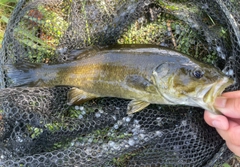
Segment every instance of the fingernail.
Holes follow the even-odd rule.
[[[214,120],[213,122],[212,120],[212,124],[215,128],[224,130],[223,124],[219,121],[218,120]]]
[[[223,97],[217,97],[215,101],[215,105],[214,103],[215,107],[221,108],[224,108],[226,104],[227,100],[227,98]]]

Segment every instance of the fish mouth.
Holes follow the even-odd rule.
[[[229,86],[233,84],[233,80],[227,77],[223,77],[223,78],[218,81],[218,82],[211,84],[204,88],[204,90],[200,93],[205,96],[203,96],[203,103],[205,104],[205,108],[203,105],[203,108],[213,113],[220,113],[215,109],[214,105],[215,99],[222,94],[225,89]]]

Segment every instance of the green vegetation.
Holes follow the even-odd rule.
[[[137,150],[136,153],[132,152],[134,153],[129,153],[120,155],[118,158],[114,158],[113,160],[114,164],[118,167],[123,167],[127,166],[128,159],[129,161],[133,156],[137,155]]]
[[[28,51],[28,55],[31,61],[38,62],[42,62],[47,59],[51,58],[55,53],[55,49],[58,44],[60,39],[67,28],[68,27],[68,23],[63,19],[63,14],[59,14],[59,11],[57,11],[51,10],[45,7],[40,5],[37,9],[33,9],[28,12],[28,15],[25,15],[23,19],[20,21],[19,26],[14,29],[16,38],[23,44],[27,47],[32,49]]]
[[[225,163],[221,166],[226,167],[232,167],[227,163]]]
[[[129,27],[128,29],[121,37],[118,41],[119,44],[147,44],[166,45],[172,48],[182,52],[198,59],[201,61],[213,64],[215,64],[218,58],[217,54],[213,49],[210,53],[208,47],[208,43],[201,39],[197,31],[192,30],[191,28],[182,21],[173,16],[174,15],[163,15],[152,22],[147,22],[146,19],[143,23],[138,21],[138,20]],[[224,33],[224,31],[221,32]]]
[[[118,41],[119,44],[132,44],[136,43],[141,44],[152,44],[163,45],[167,44],[168,46],[187,54],[191,55],[200,60],[205,62],[214,64],[217,60],[217,54],[213,51],[209,53],[207,43],[201,41],[197,32],[192,30],[188,25],[174,16],[169,14],[159,16],[154,22],[149,22],[147,18],[142,18],[131,24],[126,32],[121,37]],[[44,62],[54,56],[56,47],[59,43],[59,41],[68,26],[65,15],[68,14],[67,7],[61,10],[54,8],[49,8],[40,4],[36,9],[32,9],[27,13],[14,30],[16,39],[17,39],[28,48],[27,53],[31,61],[36,62]],[[2,5],[2,10],[0,10],[2,14],[1,21],[2,26],[0,30],[0,40],[2,40],[4,29],[17,0],[0,0],[0,5]],[[86,34],[85,43],[91,44],[91,32],[92,25],[88,22],[86,10],[85,8],[87,1],[82,1],[82,6],[81,10],[85,21]],[[170,11],[179,11],[184,5],[177,6],[174,0],[167,4],[165,1],[159,0],[159,5]],[[99,8],[108,15],[110,15],[105,5],[99,2]],[[219,35],[226,39],[227,31],[221,27],[219,31]],[[214,20],[208,16],[204,16],[213,24],[215,24]],[[196,8],[191,11],[197,12]]]
[[[15,4],[16,6],[17,0],[0,0],[0,45],[1,43],[3,38],[6,26],[8,22],[9,17],[10,17],[12,11],[13,11]],[[1,45],[0,46],[1,48]]]
[[[38,137],[43,131],[42,129],[33,127],[29,125],[27,128],[28,128],[29,134],[31,135],[31,139],[32,137],[33,139]]]
[[[14,32],[15,38],[19,40],[19,42],[26,46],[26,48],[32,48],[28,49],[28,53],[29,59],[34,62],[42,62],[47,59],[51,58],[55,53],[55,49],[58,44],[60,39],[67,28],[69,24],[64,19],[64,12],[58,10],[53,8],[49,8],[44,6],[39,5],[36,9],[32,9],[27,12],[25,16],[21,19],[17,27],[14,28]],[[5,0],[0,0],[0,12],[2,16],[0,21],[1,25],[0,30],[0,43],[3,40],[4,32],[12,11],[18,0],[13,0],[9,1]]]

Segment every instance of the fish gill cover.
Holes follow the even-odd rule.
[[[198,108],[178,106],[151,105],[142,111],[132,115],[126,115],[126,108],[129,101],[115,98],[99,98],[85,103],[80,106],[70,107],[66,104],[68,87],[43,88],[37,87],[29,88],[25,87],[9,88],[11,84],[6,77],[2,65],[8,64],[32,62],[52,64],[67,61],[81,49],[93,45],[105,46],[115,44],[152,44],[169,47],[190,55],[203,62],[212,64],[220,68],[227,75],[235,80],[235,84],[227,90],[239,90],[240,44],[239,16],[240,7],[239,0],[214,0],[210,1],[200,0],[132,0],[128,1],[122,0],[39,0],[27,1],[21,0],[17,5],[8,23],[2,44],[0,73],[1,77],[0,108],[0,166],[111,166],[219,166],[232,156],[221,138],[214,129],[208,126],[203,119],[203,110]]]

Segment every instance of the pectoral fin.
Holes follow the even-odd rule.
[[[80,104],[95,98],[99,97],[98,95],[84,91],[80,89],[73,87],[75,88],[70,89],[67,95],[68,106],[69,105],[75,105]]]
[[[148,80],[141,76],[137,75],[131,75],[126,78],[126,82],[128,86],[139,90],[146,91],[152,93],[156,93],[156,87]]]
[[[149,105],[150,103],[142,101],[136,100],[132,100],[128,105],[127,110],[127,114],[131,114],[139,111],[143,109]]]

